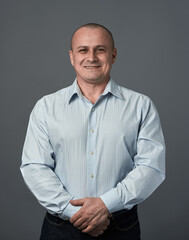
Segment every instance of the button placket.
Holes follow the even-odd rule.
[[[96,130],[95,132],[96,126],[96,115],[97,113],[95,108],[93,107],[92,106],[89,118],[88,129],[88,160],[87,164],[88,180],[88,185],[87,183],[88,188],[88,192],[91,197],[96,196],[96,188],[95,175],[96,163],[95,159],[96,153]]]

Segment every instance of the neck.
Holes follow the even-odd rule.
[[[80,88],[83,95],[93,104],[98,100],[99,96],[103,93],[106,86],[109,80],[96,84],[94,83],[90,83],[82,81],[77,80],[77,82]]]

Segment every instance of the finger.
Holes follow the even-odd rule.
[[[74,214],[70,219],[70,222],[73,224],[77,221],[82,217],[82,212],[80,210]]]
[[[84,233],[88,233],[92,231],[95,227],[89,226],[83,230],[81,231]]]
[[[88,234],[94,237],[97,237],[98,235],[98,231],[92,230],[94,231],[89,232]]]
[[[86,199],[77,199],[75,200],[71,200],[69,201],[72,205],[77,206],[82,206],[84,204],[85,200]]]
[[[84,230],[88,225],[87,221],[86,223],[85,221],[83,224],[77,227],[79,230]]]
[[[102,234],[103,234],[104,231],[100,229],[94,229],[94,230],[88,233],[89,234],[94,237],[96,237]]]
[[[90,232],[92,233],[87,233],[93,237],[98,237],[98,234],[94,233]]]
[[[102,219],[100,225],[98,220],[98,222],[94,219],[91,221],[89,226],[83,230],[83,232],[88,233],[92,231],[97,228],[98,230],[102,230],[104,227],[106,230],[106,226],[108,226],[110,222],[111,221],[107,218],[105,218],[102,222]],[[85,220],[86,222],[86,219]]]
[[[103,234],[104,232],[105,231],[101,230],[98,232],[98,236]]]
[[[88,222],[84,221],[86,220],[81,218],[77,220],[73,225],[78,228],[81,229],[79,228],[83,229],[87,227],[88,226]]]
[[[105,223],[107,226],[110,224],[110,219],[108,217]]]
[[[107,225],[106,225],[104,225],[101,227],[104,232],[108,227]]]
[[[104,224],[98,226],[93,230],[95,231],[96,230],[101,231],[105,231],[108,227],[108,225]]]

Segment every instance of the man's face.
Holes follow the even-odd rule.
[[[111,38],[105,29],[101,28],[91,28],[83,27],[76,31],[73,37],[72,44],[72,50],[69,51],[71,63],[76,71],[77,79],[79,81],[90,83],[97,84],[108,81],[110,77],[110,73],[112,65],[115,61],[117,52],[115,48],[113,49]]]

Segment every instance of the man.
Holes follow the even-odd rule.
[[[23,151],[21,170],[26,183],[38,200],[47,210],[43,225],[40,239],[98,239],[126,239],[131,240],[140,239],[140,230],[137,213],[137,204],[146,199],[162,182],[165,176],[165,148],[163,136],[157,111],[150,99],[143,95],[117,85],[110,77],[111,68],[116,59],[117,51],[114,45],[112,34],[103,26],[94,23],[84,25],[77,29],[72,36],[70,55],[70,59],[76,73],[76,80],[71,86],[44,97],[38,101],[31,114]]]

